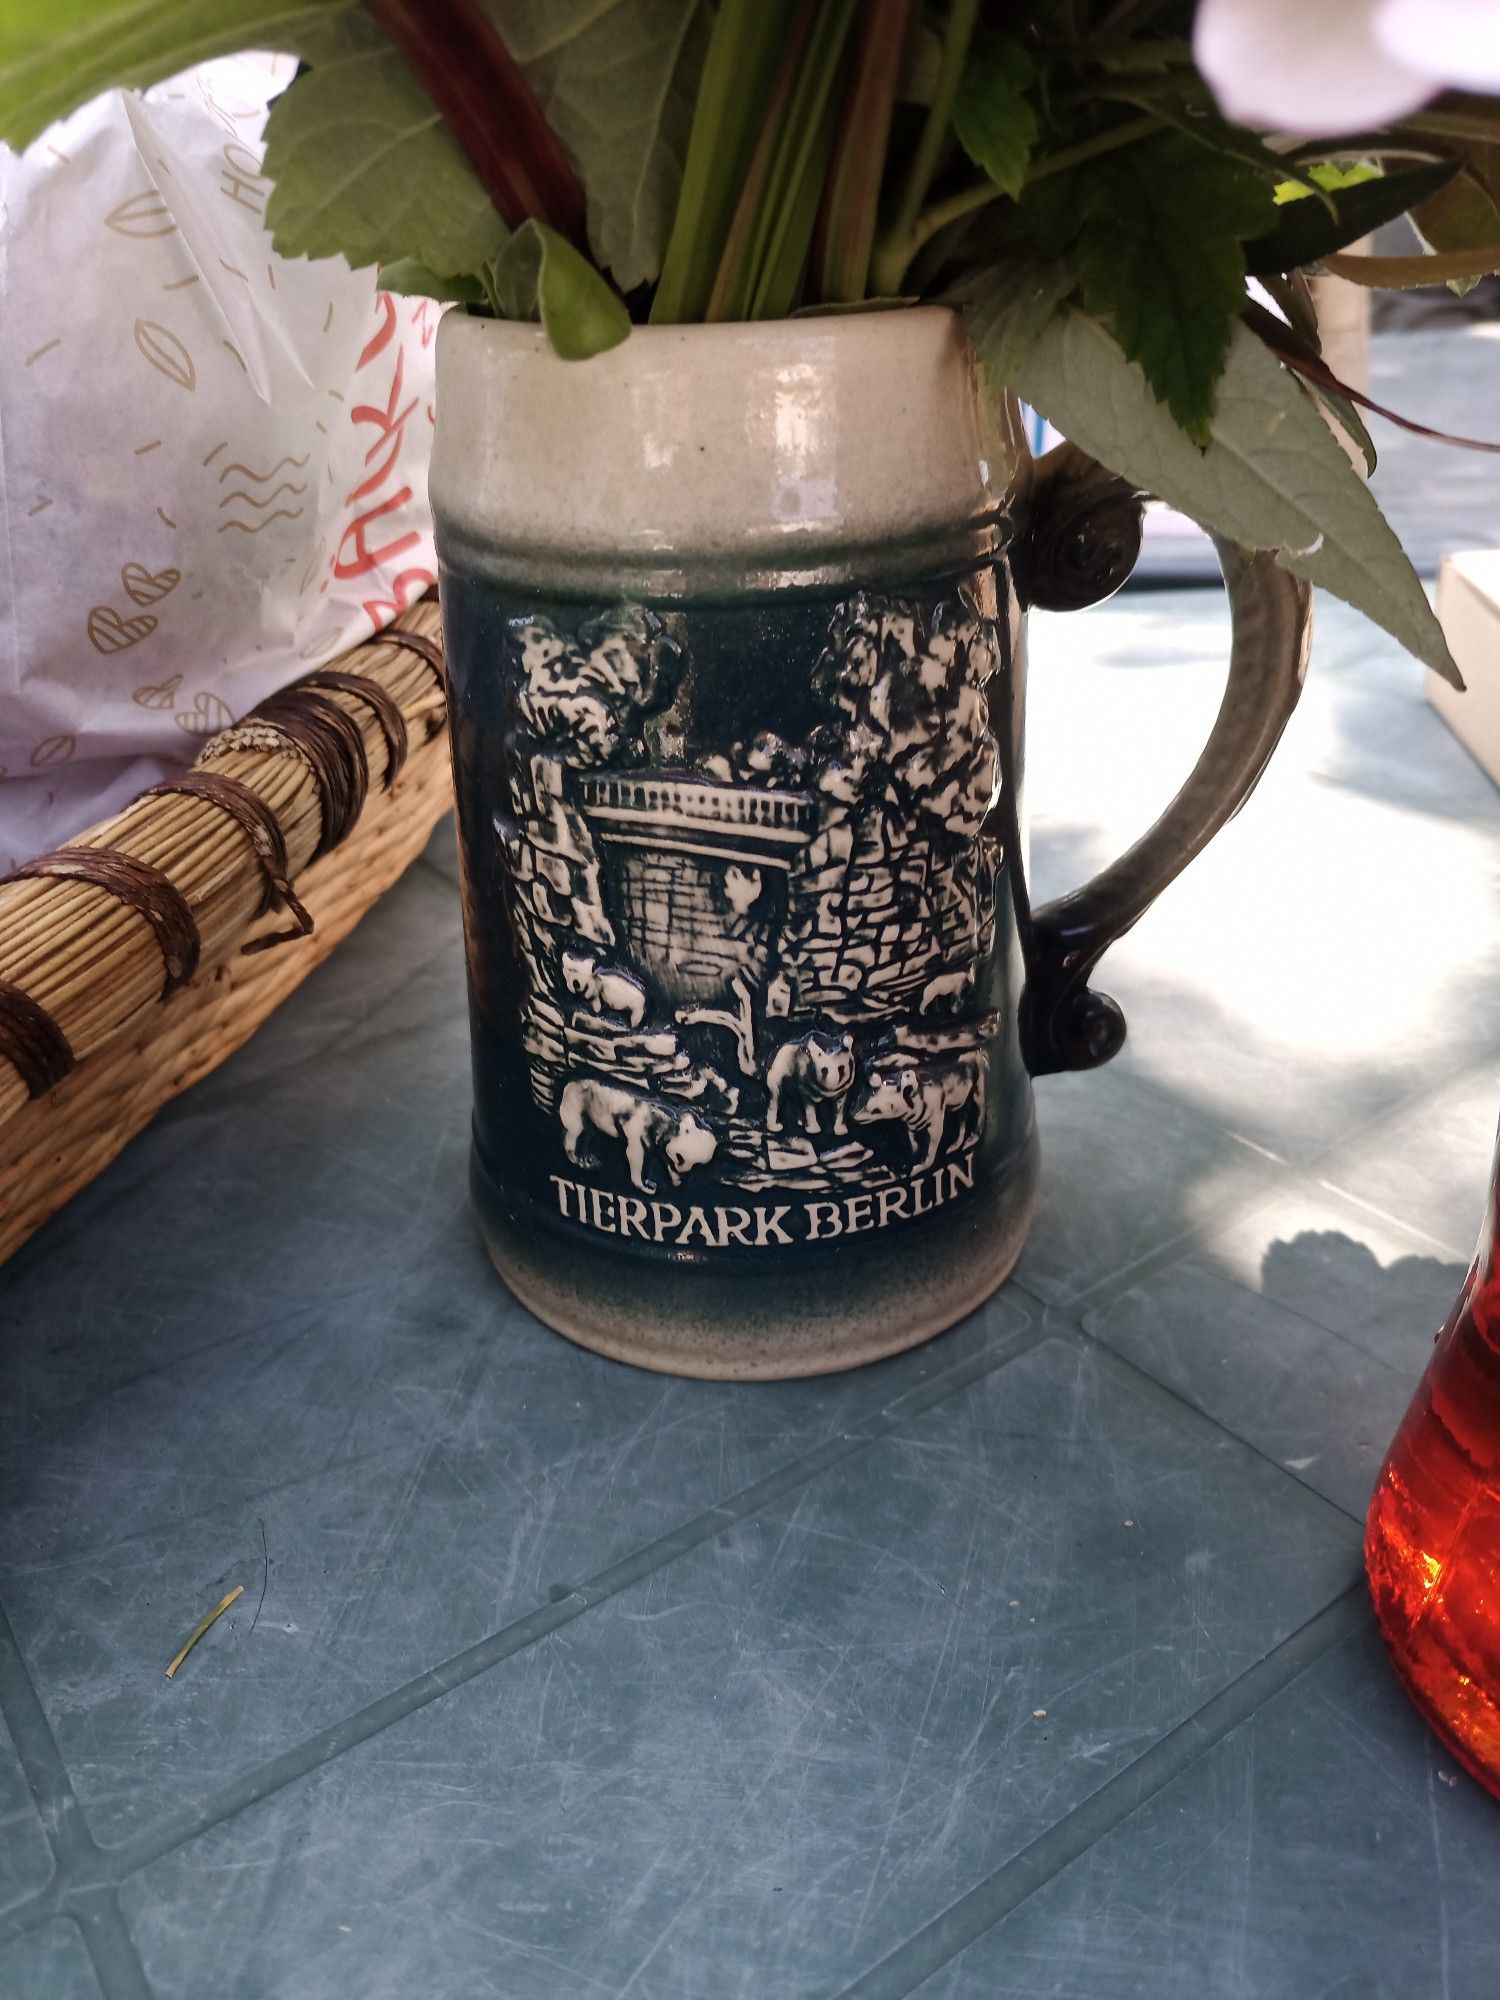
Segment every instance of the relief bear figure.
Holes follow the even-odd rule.
[[[575,949],[564,949],[561,958],[563,979],[567,994],[582,1001],[589,1012],[597,1016],[612,1016],[636,1030],[641,1027],[647,1013],[647,996],[644,983],[621,968],[601,965],[596,955]]]
[[[563,1088],[558,1107],[567,1158],[574,1165],[588,1165],[583,1136],[588,1129],[624,1141],[626,1164],[632,1184],[643,1193],[654,1193],[656,1184],[648,1170],[654,1158],[662,1164],[674,1188],[694,1169],[708,1164],[717,1150],[717,1135],[703,1118],[692,1110],[671,1106],[630,1087],[608,1084],[594,1076],[574,1076]]]
[[[920,996],[919,1013],[924,1014],[956,1015],[964,1012],[974,996],[976,981],[976,969],[971,965],[940,973],[927,982]]]
[[[800,1117],[806,1134],[821,1132],[819,1105],[833,1105],[833,1133],[847,1133],[846,1101],[855,1077],[854,1043],[850,1031],[834,1034],[813,1030],[796,1040],[783,1043],[770,1058],[766,1079],[770,1102],[765,1128],[770,1134],[781,1133],[787,1116]]]
[[[933,1167],[943,1146],[950,1108],[967,1115],[965,1136],[976,1140],[983,1125],[985,1094],[985,1067],[982,1055],[971,1051],[940,1065],[923,1065],[893,1057],[871,1067],[853,1113],[856,1124],[871,1124],[892,1120],[904,1124],[918,1172]]]

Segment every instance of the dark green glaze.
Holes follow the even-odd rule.
[[[990,1289],[1020,1244],[1034,1176],[1031,1097],[1018,1042],[1021,959],[1007,864],[1015,819],[995,722],[1014,713],[1021,620],[1003,563],[876,592],[806,592],[660,607],[543,602],[449,570],[444,591],[474,1024],[476,1189],[487,1232],[513,1283],[567,1330],[639,1358],[637,1337],[607,1331],[611,1316],[658,1329],[661,1364],[750,1373],[842,1364],[852,1340],[875,1353],[931,1330],[931,1306],[957,1286],[951,1318]]]
[[[941,1329],[980,1302],[1015,1262],[1035,1198],[1037,1154],[1029,1074],[1107,1061],[1124,1037],[1121,1011],[1087,984],[1100,955],[1249,794],[1295,701],[1307,649],[1307,591],[1268,560],[1222,550],[1236,626],[1229,687],[1206,752],[1160,823],[1091,885],[1033,913],[1020,852],[1025,625],[1008,555],[1015,554],[1030,602],[1068,609],[1104,595],[1127,574],[1140,534],[1135,498],[1067,446],[1042,463],[1017,537],[977,567],[882,581],[878,589],[803,587],[651,602],[574,601],[503,583],[503,564],[448,547],[443,582],[475,1063],[474,1193],[491,1254],[513,1288],[552,1325],[605,1354],[676,1372],[749,1377],[821,1372],[890,1354]]]

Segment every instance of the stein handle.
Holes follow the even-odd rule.
[[[1088,985],[1100,959],[1249,798],[1295,707],[1304,681],[1311,628],[1311,586],[1279,566],[1269,552],[1252,553],[1215,536],[1232,617],[1231,658],[1223,701],[1205,747],[1183,787],[1156,823],[1121,856],[1086,884],[1032,911],[1019,862],[1011,870],[1026,977],[1021,1013],[1022,1053],[1033,1076],[1097,1067],[1114,1056],[1125,1041],[1126,1023],[1118,1003]],[[1039,460],[1016,577],[1025,604],[1069,610],[1099,601],[1123,583],[1139,551],[1142,495],[1127,482],[1107,472],[1075,446],[1064,444]]]

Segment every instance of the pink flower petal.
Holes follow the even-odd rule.
[[[1500,91],[1500,5],[1494,0],[1378,0],[1372,28],[1380,47],[1405,68],[1436,83],[1482,91]]]
[[[1379,125],[1417,109],[1434,93],[1431,76],[1415,74],[1377,39],[1374,19],[1385,0],[1201,0],[1194,26],[1195,59],[1227,116],[1249,127],[1329,136]],[[1446,0],[1409,0],[1414,16],[1442,7]]]

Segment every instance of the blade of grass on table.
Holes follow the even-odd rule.
[[[855,303],[866,297],[892,120],[913,13],[913,0],[862,0],[851,71],[814,240],[812,293],[823,303]]]
[[[734,214],[737,194],[743,184],[776,75],[777,58],[792,19],[796,0],[722,0],[711,34],[696,102],[676,214],[650,316],[652,323],[688,323],[704,316]]]
[[[244,1593],[244,1585],[239,1585],[224,1596],[218,1604],[198,1622],[180,1650],[165,1670],[165,1678],[174,1678],[181,1666],[198,1643],[213,1625]]]

